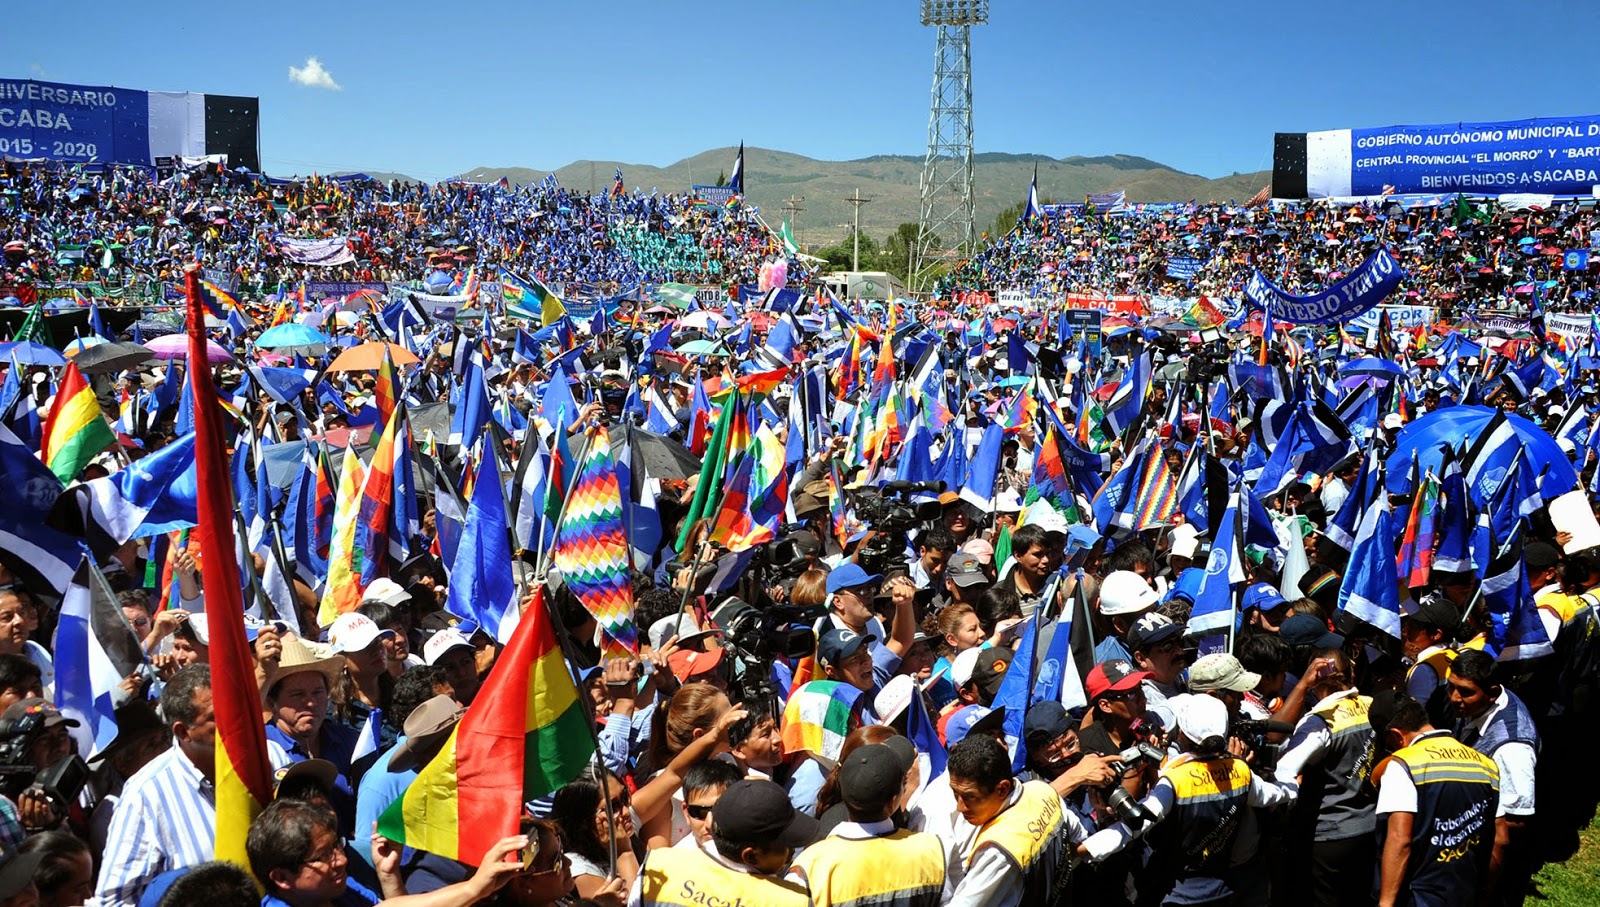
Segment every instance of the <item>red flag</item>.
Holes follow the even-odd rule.
[[[213,705],[217,733],[215,754],[216,858],[249,866],[244,842],[251,820],[272,798],[273,786],[253,660],[244,632],[244,607],[239,570],[235,559],[234,504],[219,401],[208,362],[198,267],[191,264],[185,275],[190,382],[193,396],[197,493],[199,524],[195,534],[205,559],[206,603],[209,626]]]

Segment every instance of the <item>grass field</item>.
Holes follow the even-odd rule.
[[[1534,876],[1534,888],[1524,902],[1529,905],[1548,905],[1552,907],[1600,907],[1600,815],[1597,815],[1586,830],[1580,833],[1580,848],[1568,861],[1546,865]]]

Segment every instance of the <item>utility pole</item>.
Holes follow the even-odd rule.
[[[786,214],[791,234],[795,235],[796,240],[798,244],[797,223],[797,217],[804,209],[803,205],[804,197],[791,195],[787,200],[783,208]]]
[[[859,240],[860,236],[859,215],[861,205],[872,202],[873,198],[864,198],[860,196],[859,187],[853,191],[852,196],[845,199],[846,202],[851,204],[854,210],[853,225],[853,241],[854,245],[852,261],[852,271],[859,272]]]

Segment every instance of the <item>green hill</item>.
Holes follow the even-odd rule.
[[[861,207],[862,232],[881,240],[902,223],[919,219],[921,155],[879,155],[850,161],[821,161],[793,153],[746,147],[745,175],[748,197],[774,226],[785,216],[783,206],[790,197],[803,199],[793,225],[798,239],[809,248],[834,243],[847,233],[852,208],[844,200],[856,189],[874,201]],[[1214,179],[1182,172],[1144,158],[1124,155],[1055,159],[1043,155],[988,152],[975,155],[976,220],[980,232],[988,227],[998,212],[1024,199],[1037,163],[1041,197],[1074,202],[1093,192],[1125,190],[1129,201],[1246,200],[1270,181],[1268,172],[1240,174]],[[616,167],[621,167],[628,189],[681,191],[693,184],[712,184],[731,169],[737,148],[729,147],[709,150],[663,167],[611,161],[578,161],[554,171],[562,185],[573,189],[603,191],[610,187]],[[504,177],[517,184],[536,183],[549,172],[525,168],[483,166],[462,175],[466,179],[488,182]]]

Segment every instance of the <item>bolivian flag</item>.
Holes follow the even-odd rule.
[[[549,794],[572,781],[591,760],[596,746],[575,685],[563,657],[539,586],[504,652],[495,664],[484,685],[443,748],[378,820],[378,834],[412,847],[476,866],[497,840],[517,833],[523,803]]]
[[[105,417],[95,396],[75,363],[68,363],[43,427],[40,454],[47,467],[64,483],[71,482],[94,457],[116,442],[116,437]]]

